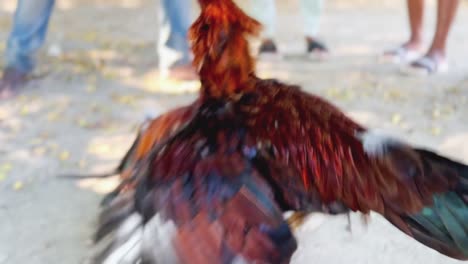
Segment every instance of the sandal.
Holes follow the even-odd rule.
[[[422,76],[426,76],[435,74],[446,73],[448,70],[448,64],[445,60],[437,61],[435,58],[431,57],[425,56],[415,61],[408,66],[403,69],[403,72],[408,75]]]
[[[384,61],[396,64],[405,64],[410,63],[417,59],[421,57],[421,52],[417,50],[408,49],[408,48],[402,46],[398,48],[393,50],[387,51],[383,54],[383,59]]]

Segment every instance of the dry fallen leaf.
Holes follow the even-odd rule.
[[[115,102],[126,105],[131,105],[135,104],[137,97],[134,95],[125,95],[113,94],[112,96],[111,94],[111,99]]]
[[[95,42],[97,39],[98,35],[96,31],[89,31],[84,34],[83,33],[82,39],[86,41],[87,42]]]
[[[28,101],[31,99],[29,98],[25,95],[19,95],[17,98],[18,101],[23,103]]]
[[[392,119],[391,120],[393,124],[399,124],[401,122],[402,118],[402,116],[400,114],[396,113],[392,115]]]
[[[460,87],[454,86],[452,87],[451,87],[448,89],[447,90],[448,93],[455,94],[460,94],[461,92],[461,91]]]
[[[7,173],[5,172],[0,172],[0,182],[5,180],[7,176]]]
[[[63,151],[59,154],[59,158],[61,161],[65,161],[69,159],[70,157],[70,153],[67,151]]]
[[[85,128],[89,124],[87,120],[84,118],[79,118],[77,122],[78,126]]]
[[[57,111],[52,111],[54,112],[49,112],[47,115],[47,119],[49,122],[53,122],[58,120],[59,119],[61,114]]]
[[[432,127],[431,132],[434,136],[437,136],[441,134],[442,130],[440,127]]]
[[[98,120],[91,122],[83,118],[81,118],[77,120],[77,124],[82,128],[89,129],[100,129],[105,128],[109,126],[110,122],[106,120]]]
[[[35,138],[31,139],[29,143],[32,145],[38,145],[43,143],[45,141],[41,138]]]
[[[80,169],[82,169],[86,167],[87,165],[87,164],[86,160],[82,159],[77,163],[77,164]]]
[[[99,155],[104,155],[108,154],[112,152],[111,146],[107,144],[98,143],[93,145],[89,148],[88,152],[92,154]]]
[[[107,127],[106,126],[104,131],[110,133],[117,131],[117,126],[115,125],[111,125],[113,124],[109,125]],[[132,132],[134,132],[133,130]]]
[[[3,120],[8,118],[9,114],[8,110],[7,112],[6,109],[0,109],[0,120]]]
[[[339,96],[340,92],[337,88],[331,87],[333,88],[327,88],[326,91],[327,96],[333,98],[337,98]]]
[[[396,101],[405,99],[405,96],[398,90],[388,90],[384,92],[384,99],[389,100]]]
[[[49,132],[45,131],[44,131],[39,134],[39,138],[43,139],[41,140],[46,140],[50,138],[51,136]]]
[[[94,93],[96,90],[96,85],[92,84],[88,84],[88,86],[86,88],[86,92],[89,93]]]
[[[107,70],[102,73],[102,77],[107,80],[114,80],[118,78],[120,76],[117,73],[113,72]]]
[[[0,167],[0,171],[3,172],[7,172],[11,171],[13,167],[11,163],[3,163]]]
[[[19,181],[16,181],[13,186],[13,189],[16,191],[21,190],[24,186],[23,182]]]
[[[58,149],[59,147],[59,145],[57,143],[53,142],[49,142],[48,144],[48,148],[52,151],[54,151]]]
[[[437,119],[440,118],[441,114],[441,113],[439,108],[435,108],[432,113],[432,115],[433,119]]]
[[[468,103],[468,97],[464,96],[459,96],[458,98],[460,102],[460,103],[464,104]]]
[[[44,156],[47,152],[47,148],[42,146],[38,147],[35,147],[32,151],[35,156]]]
[[[104,108],[100,105],[97,103],[93,103],[92,105],[91,103],[90,110],[93,114],[102,113],[104,110]]]
[[[29,107],[25,105],[26,106],[22,106],[20,110],[20,115],[24,116],[29,114],[30,112],[30,111]]]
[[[433,109],[432,113],[432,117],[433,119],[446,118],[454,114],[455,110],[454,106],[448,105],[443,105],[441,106],[437,106]]]

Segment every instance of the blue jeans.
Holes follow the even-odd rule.
[[[8,40],[6,53],[7,67],[13,68],[26,73],[32,71],[35,65],[35,58],[38,50],[43,44],[46,36],[49,20],[54,6],[55,0],[18,0],[16,11],[14,17],[13,28]],[[164,70],[174,65],[189,63],[191,58],[187,35],[188,30],[192,21],[190,14],[190,0],[161,0],[162,8],[159,16],[161,24],[158,51],[160,65]]]
[[[37,51],[43,44],[46,34],[50,16],[54,5],[55,0],[18,0],[16,11],[14,17],[13,28],[8,40],[6,54],[6,63],[7,67],[13,68],[26,73],[31,71],[34,67],[35,63],[35,58]]]
[[[160,2],[162,6],[159,16],[159,34],[158,45],[159,67],[162,71],[166,71],[172,67],[180,65],[191,63],[191,54],[188,39],[188,31],[192,22],[191,9],[191,0],[161,0]]]

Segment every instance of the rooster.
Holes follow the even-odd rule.
[[[118,169],[122,183],[103,200],[98,229],[95,235],[96,248],[93,263],[287,263],[298,246],[290,227],[282,212],[293,211],[303,215],[314,212],[341,214],[357,211],[367,214],[371,211],[377,212],[402,231],[425,245],[453,258],[468,259],[468,167],[427,150],[412,147],[402,142],[368,130],[347,117],[344,113],[322,98],[305,93],[297,86],[284,84],[275,80],[262,80],[255,75],[253,59],[249,53],[247,35],[256,35],[260,29],[259,23],[249,17],[230,0],[199,0],[202,12],[190,29],[190,38],[194,55],[194,64],[198,70],[201,82],[200,96],[190,105],[174,110],[146,123]]]

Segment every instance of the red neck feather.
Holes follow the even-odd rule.
[[[256,35],[260,28],[260,24],[256,21],[248,16],[230,0],[199,0],[201,8],[201,13],[190,29],[189,36],[192,43],[192,48],[194,55],[194,64],[198,70],[202,84],[201,93],[202,97],[230,97],[243,92],[253,89],[253,86],[249,84],[250,77],[254,72],[254,61],[249,51],[249,47],[246,37],[247,34]]]

